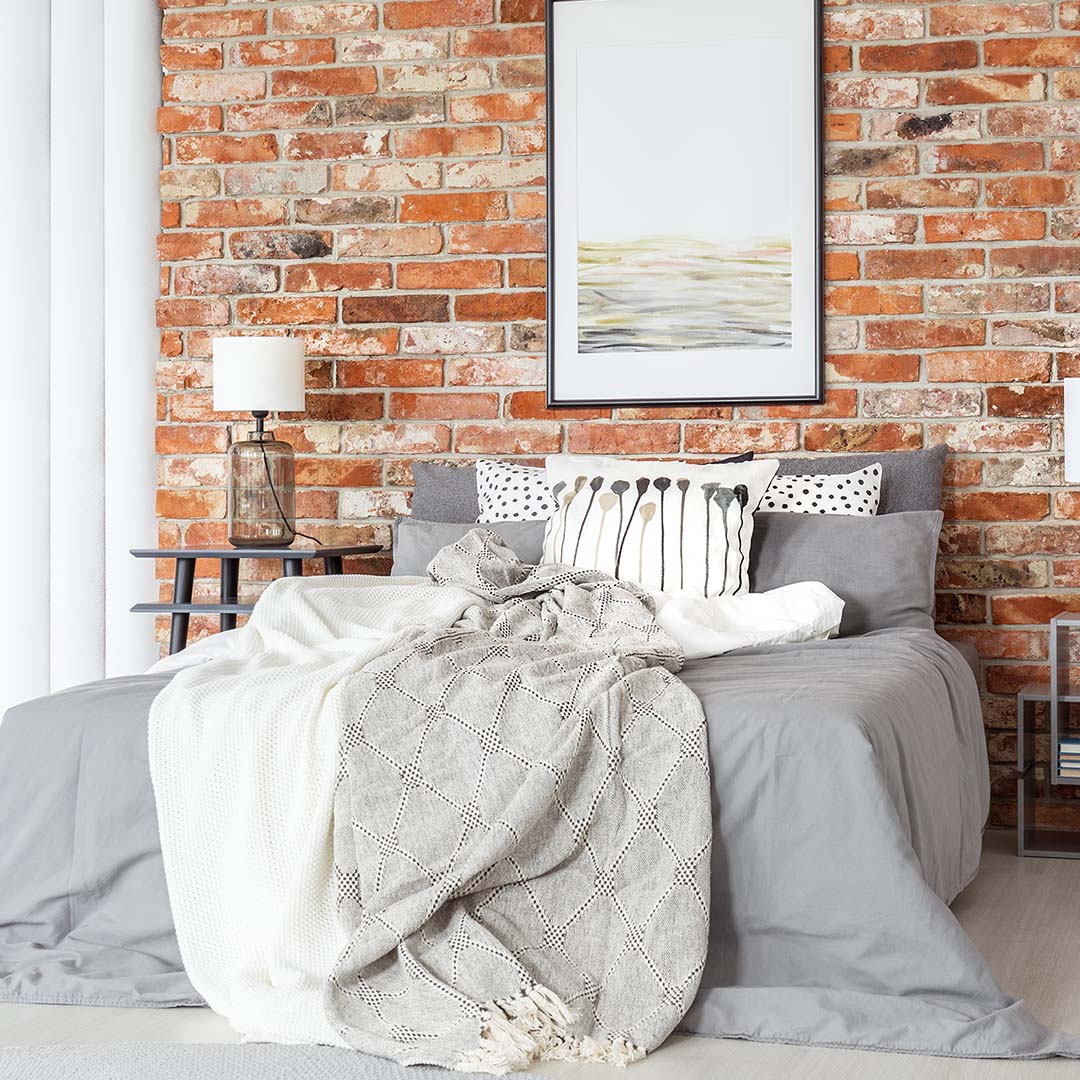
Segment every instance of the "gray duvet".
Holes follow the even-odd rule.
[[[688,665],[682,676],[703,701],[709,724],[714,826],[710,950],[700,992],[681,1029],[705,1035],[920,1051],[934,1054],[1015,1057],[1080,1053],[1080,1043],[1042,1030],[1023,1006],[1003,993],[946,907],[976,872],[988,797],[985,749],[976,685],[960,654],[928,630],[892,630],[852,639],[747,651]],[[160,677],[97,683],[9,711],[0,734],[0,1000],[167,1005],[199,1002],[180,970],[166,901],[145,753],[145,714]]]

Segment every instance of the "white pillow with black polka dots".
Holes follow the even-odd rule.
[[[479,460],[476,470],[479,510],[478,523],[514,521],[547,520],[555,513],[557,506],[548,486],[545,469],[524,466],[492,460]]]
[[[759,508],[763,512],[780,512],[810,514],[864,516],[875,516],[878,510],[881,490],[882,468],[879,463],[849,474],[828,475],[822,474],[777,476],[766,491]]]

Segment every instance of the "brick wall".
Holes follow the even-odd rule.
[[[976,642],[984,661],[985,711],[997,793],[994,822],[1013,819],[1014,690],[1046,670],[1046,620],[1060,609],[1080,606],[1080,497],[1062,485],[1060,377],[1080,374],[1080,15],[1078,0],[1020,3],[838,3],[826,6],[828,398],[820,407],[550,412],[544,410],[543,3],[539,0],[384,0],[382,4],[249,2],[203,8],[196,0],[175,0],[163,11],[162,206],[158,441],[162,540],[222,541],[227,425],[211,411],[209,352],[213,335],[250,330],[304,335],[310,357],[308,411],[276,425],[298,450],[298,505],[305,531],[333,540],[388,538],[387,520],[408,509],[412,460],[488,454],[532,458],[556,451],[704,456],[748,449],[764,452],[909,449],[942,442],[951,446],[939,609],[943,634]],[[1080,828],[1080,804],[1063,799],[1046,810],[1046,821]],[[702,112],[703,134],[722,127],[723,107]]]

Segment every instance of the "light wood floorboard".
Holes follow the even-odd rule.
[[[981,874],[953,908],[1007,990],[1029,1002],[1036,1016],[1048,1025],[1080,1033],[1080,861],[1016,859],[1012,833],[991,833],[986,840]],[[849,1050],[817,1049],[702,1038],[675,1037],[629,1073],[592,1065],[547,1062],[532,1071],[554,1080],[714,1080],[721,1077],[742,1080],[1080,1080],[1080,1063],[1060,1061],[1030,1062],[969,1061]],[[207,1009],[138,1010],[0,1004],[0,1045],[95,1044],[129,1041],[204,1043],[239,1041],[223,1019]]]

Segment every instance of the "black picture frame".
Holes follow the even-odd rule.
[[[557,89],[554,78],[556,41],[554,13],[556,7],[590,0],[545,0],[546,39],[545,62],[546,86],[546,184],[547,234],[546,312],[547,320],[546,404],[549,409],[589,409],[613,407],[666,408],[745,405],[750,406],[822,404],[825,399],[824,223],[824,87],[823,74],[824,42],[822,5],[814,0],[814,26],[813,62],[815,118],[814,164],[815,246],[814,345],[816,356],[814,367],[815,393],[809,396],[699,397],[668,397],[620,399],[616,396],[589,400],[561,399],[557,392],[555,347],[555,231],[553,227],[556,210],[555,187],[555,105]],[[612,0],[612,9],[617,8],[618,0]]]

